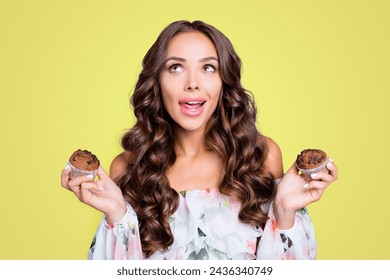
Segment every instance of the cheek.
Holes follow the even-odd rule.
[[[211,114],[215,111],[219,104],[222,92],[222,88],[220,87],[216,87],[213,92],[210,96],[211,101],[212,99],[211,106]]]
[[[210,97],[216,102],[218,102],[222,93],[222,82],[217,82],[219,83],[212,83],[214,84],[210,85],[209,90]]]
[[[214,95],[217,94],[218,96],[221,91],[222,87],[222,79],[218,76],[219,77],[215,76],[211,79],[207,80],[207,86],[209,90],[210,93],[211,91]]]
[[[168,108],[170,105],[171,101],[170,101],[171,99],[163,89],[162,90],[162,102],[165,108]]]
[[[173,97],[177,94],[179,87],[179,81],[176,79],[171,79],[162,75],[160,79],[160,86],[161,92],[163,99],[169,100],[175,98]]]
[[[161,97],[163,105],[170,115],[171,114],[173,113],[172,109],[173,110],[175,102],[174,95],[170,90],[161,86]]]
[[[162,81],[160,81],[160,88],[161,92],[162,100],[165,106],[168,102],[171,98],[171,91],[169,87],[169,83],[168,83],[164,80]]]

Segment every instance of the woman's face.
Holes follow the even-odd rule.
[[[219,71],[219,65],[217,52],[214,45],[210,39],[202,33],[198,32],[186,32],[174,36],[168,44],[167,57],[160,74],[160,81],[163,103],[168,113],[178,126],[187,131],[204,130],[208,121],[215,110],[218,103],[222,88],[222,81]]]

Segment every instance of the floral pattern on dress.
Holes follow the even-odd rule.
[[[273,213],[272,202],[267,208],[269,219],[264,229],[243,223],[238,218],[240,203],[220,193],[218,188],[185,191],[179,193],[179,207],[169,220],[174,239],[173,244],[164,252],[156,252],[148,258],[161,260],[168,259],[208,260],[243,259],[314,259],[316,255],[316,243],[313,226],[306,209],[297,211],[294,226],[287,230],[279,230]],[[135,212],[129,204],[127,204],[127,211],[124,217],[112,227],[108,225],[104,216],[98,227],[88,255],[88,259],[144,259],[138,225],[138,220]]]

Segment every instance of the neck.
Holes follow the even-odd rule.
[[[191,157],[195,157],[204,153],[205,152],[210,151],[206,144],[205,137],[205,131],[201,130],[202,131],[186,131],[182,129],[177,128],[175,132],[175,151],[177,156]]]

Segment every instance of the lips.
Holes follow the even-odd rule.
[[[191,117],[195,117],[201,115],[203,111],[204,107],[203,106],[206,102],[206,100],[202,98],[182,98],[184,99],[180,99],[179,104],[182,112],[186,115]]]

